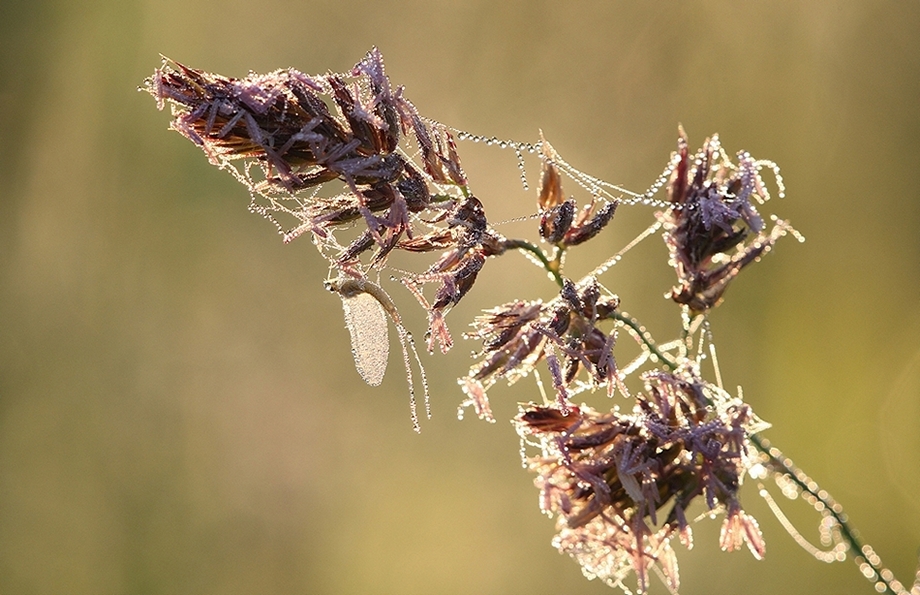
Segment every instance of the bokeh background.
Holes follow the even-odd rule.
[[[472,132],[531,142],[541,129],[569,163],[606,180],[642,191],[664,167],[682,122],[695,147],[716,131],[726,145],[782,164],[788,197],[765,208],[789,219],[808,239],[803,245],[788,237],[732,286],[712,322],[727,386],[743,385],[745,397],[774,427],[765,434],[841,501],[865,538],[904,582],[913,580],[920,535],[920,2],[815,2],[283,1],[3,0],[0,4],[0,592],[13,594],[452,593],[607,593],[607,586],[584,580],[577,565],[551,548],[552,522],[539,514],[532,478],[520,465],[517,439],[507,419],[536,391],[530,381],[491,392],[499,422],[456,421],[457,385],[475,345],[461,341],[449,357],[425,357],[432,386],[434,417],[417,436],[411,430],[404,377],[395,357],[382,388],[366,387],[353,369],[338,300],[321,289],[327,267],[306,238],[285,247],[269,223],[248,213],[246,191],[167,126],[168,118],[138,86],[159,64],[159,52],[190,65],[233,76],[291,66],[308,73],[348,70],[374,44],[383,50],[389,73],[425,115]],[[799,549],[765,508],[752,483],[743,496],[767,535],[767,559],[717,550],[718,522],[698,523],[694,550],[678,549],[684,593],[871,593],[853,564],[821,564]],[[653,238],[603,280],[662,339],[677,333],[676,308],[661,297],[672,283],[662,244]],[[521,190],[513,153],[463,144],[464,165],[494,222],[534,212],[534,193]],[[512,255],[490,264],[472,292],[450,318],[457,336],[477,310],[513,298],[552,297],[554,287],[521,257]],[[571,258],[574,277],[616,250],[651,220],[650,208],[622,209],[615,224]],[[817,516],[799,501],[784,505],[801,530],[814,539]],[[420,337],[425,321],[407,294],[392,288],[410,327]]]

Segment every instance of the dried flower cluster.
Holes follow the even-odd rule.
[[[542,247],[526,240],[505,238],[489,225],[483,203],[471,192],[451,129],[423,118],[385,74],[381,54],[373,48],[349,73],[309,76],[292,69],[234,79],[196,70],[166,59],[144,86],[162,109],[167,101],[174,108],[171,126],[202,149],[213,164],[232,172],[250,191],[251,209],[273,221],[287,242],[308,233],[331,267],[326,287],[341,296],[358,372],[372,386],[382,382],[388,357],[387,329],[390,321],[397,329],[411,397],[413,423],[418,430],[411,359],[422,365],[393,300],[376,281],[393,251],[441,254],[420,272],[399,271],[401,283],[428,313],[428,351],[447,351],[454,343],[443,316],[469,292],[489,257],[520,249],[559,285],[558,294],[548,300],[516,300],[483,312],[465,336],[483,344],[477,361],[460,383],[467,398],[460,407],[472,406],[480,418],[494,421],[487,393],[499,379],[514,383],[546,364],[555,396],[523,407],[514,422],[524,444],[539,451],[525,462],[536,473],[542,511],[557,519],[556,547],[576,559],[586,575],[630,592],[625,580],[635,577],[635,589],[646,593],[653,570],[675,592],[680,582],[672,538],[692,546],[690,507],[698,502],[707,513],[724,513],[720,547],[732,551],[746,544],[757,559],[766,551],[758,525],[740,506],[739,488],[756,463],[811,496],[834,528],[837,542],[823,557],[836,560],[850,547],[862,551],[865,574],[893,593],[904,590],[850,532],[841,509],[777,451],[768,447],[755,435],[766,427],[743,401],[702,378],[700,370],[709,339],[706,315],[721,301],[730,282],[793,228],[777,218],[768,233],[756,206],[771,198],[759,173],[771,168],[782,196],[782,181],[776,165],[741,152],[733,163],[714,136],[692,155],[683,129],[669,165],[645,194],[634,194],[582,173],[565,163],[545,139],[531,146],[459,133],[458,138],[514,147],[523,169],[523,152],[537,153],[542,167],[536,207]],[[620,299],[598,281],[634,244],[661,229],[678,282],[668,295],[681,306],[682,338],[658,345],[638,322],[620,310]],[[655,224],[576,283],[562,274],[565,252],[596,237],[612,220],[618,206],[638,203],[659,207]],[[572,399],[591,390],[625,397],[632,406],[628,414],[615,407],[602,413]],[[622,367],[614,355],[621,331],[638,343],[641,354]],[[591,195],[582,207],[561,188],[566,175]],[[642,388],[633,394],[627,385],[640,369]],[[666,186],[668,200],[652,198]],[[436,285],[430,300],[424,291],[427,284]],[[427,379],[421,369],[427,411]]]
[[[442,257],[425,272],[404,280],[416,288],[427,283],[439,284],[430,306],[418,292],[430,313],[430,335],[446,351],[452,343],[442,315],[468,292],[487,257],[504,251],[501,237],[490,230],[480,201],[470,194],[452,134],[445,126],[423,120],[399,88],[391,88],[380,53],[374,48],[347,74],[307,75],[292,69],[234,79],[196,70],[167,59],[144,85],[162,108],[167,101],[174,107],[171,127],[202,148],[212,163],[232,171],[249,189],[253,198],[251,209],[274,221],[288,242],[308,231],[336,270],[345,277],[365,279],[369,268],[382,268],[393,249],[414,252],[444,251]],[[334,238],[335,231],[348,228],[361,220],[365,228],[345,247]],[[320,186],[335,181],[341,184],[342,191],[328,198],[319,195]],[[407,156],[408,134],[422,164],[416,164]],[[294,226],[286,229],[279,219],[283,214],[294,220]],[[373,249],[369,263],[363,265],[358,258]]]
[[[576,216],[577,205],[573,198],[566,199],[562,189],[562,178],[560,169],[556,163],[558,156],[553,148],[545,139],[541,139],[542,178],[538,198],[538,206],[541,216],[539,233],[542,239],[560,250],[586,242],[596,236],[612,219],[616,211],[619,201],[596,203],[592,201]]]
[[[603,296],[594,277],[590,277],[577,285],[566,279],[558,296],[544,305],[541,301],[509,303],[487,311],[473,322],[474,331],[465,336],[483,341],[481,360],[460,383],[468,398],[462,405],[472,405],[480,418],[493,420],[486,393],[502,377],[511,383],[529,374],[540,360],[546,359],[556,392],[558,405],[564,412],[569,405],[570,389],[577,384],[576,393],[584,389],[578,378],[579,371],[585,370],[591,387],[606,386],[611,395],[619,380],[613,349],[617,335],[600,330],[599,323],[611,319],[619,304],[617,295]]]
[[[656,371],[644,374],[645,390],[636,396],[632,413],[598,412],[588,407],[526,406],[515,421],[522,439],[540,448],[540,454],[527,460],[530,469],[536,473],[542,511],[557,518],[556,547],[578,560],[588,578],[599,578],[611,585],[625,588],[624,580],[634,572],[639,592],[646,592],[650,571],[657,566],[671,590],[679,587],[678,564],[670,543],[675,534],[686,547],[692,547],[692,535],[686,512],[694,501],[704,501],[707,511],[726,510],[720,545],[724,551],[737,549],[745,541],[757,559],[764,557],[765,545],[755,520],[741,509],[738,493],[744,474],[755,459],[747,436],[765,428],[748,406],[686,370],[679,373]]]
[[[732,163],[722,149],[717,136],[707,140],[691,162],[686,136],[681,129],[678,147],[677,161],[668,188],[669,196],[673,208],[658,216],[667,231],[666,242],[680,283],[670,291],[673,300],[688,307],[695,313],[705,312],[718,304],[730,281],[735,278],[741,269],[770,249],[776,240],[791,229],[785,222],[778,221],[769,234],[763,232],[764,223],[751,201],[755,199],[762,203],[770,198],[759,172],[765,166],[779,172],[772,162],[755,160],[746,152],[739,153],[737,166]],[[782,179],[777,175],[782,197]]]

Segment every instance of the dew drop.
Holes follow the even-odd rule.
[[[748,472],[751,477],[755,479],[763,479],[767,477],[767,471],[764,465],[760,463],[756,463],[752,465]]]

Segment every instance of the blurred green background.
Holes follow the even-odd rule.
[[[449,357],[424,357],[432,383],[434,419],[411,432],[405,384],[396,357],[381,389],[366,387],[352,367],[339,301],[321,289],[326,266],[306,238],[285,247],[268,223],[248,213],[246,189],[210,165],[198,148],[167,129],[168,115],[135,88],[159,65],[159,53],[230,77],[291,66],[308,73],[348,70],[374,44],[383,50],[389,73],[425,115],[475,133],[532,141],[541,129],[569,163],[606,180],[642,191],[660,171],[674,147],[678,122],[684,124],[694,148],[715,131],[731,153],[741,148],[781,164],[789,192],[763,209],[789,219],[808,239],[803,245],[789,238],[736,282],[712,320],[727,386],[743,385],[745,397],[774,427],[765,434],[841,501],[864,537],[903,581],[911,582],[920,543],[920,13],[919,2],[538,2],[170,1],[102,0],[84,2],[0,1],[0,536],[0,594],[215,593],[608,593],[608,587],[584,580],[577,565],[551,548],[552,522],[539,514],[531,476],[521,468],[511,417],[518,401],[535,398],[532,382],[491,391],[499,424],[454,418],[471,343],[460,341]],[[794,545],[749,484],[743,493],[746,506],[758,517],[767,539],[767,559],[718,551],[718,523],[699,523],[692,552],[678,546],[684,593],[871,593],[853,564],[820,564]],[[672,283],[662,244],[653,238],[603,278],[630,311],[665,339],[677,330],[676,308],[661,297]],[[513,154],[464,144],[460,147],[474,187],[495,222],[534,211],[534,193],[521,191]],[[552,297],[553,286],[516,254],[490,264],[464,304],[448,317],[457,338],[477,310],[513,298]],[[621,209],[612,228],[571,256],[574,277],[617,249],[651,219],[650,208]],[[410,328],[420,338],[425,322],[406,294],[392,287]],[[798,501],[785,508],[812,539],[818,517]]]

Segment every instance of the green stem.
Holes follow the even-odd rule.
[[[609,317],[618,321],[631,328],[640,339],[649,351],[659,359],[665,367],[672,371],[676,370],[678,364],[659,350],[656,344],[647,331],[633,318],[617,311],[610,313]]]
[[[542,264],[544,269],[549,273],[560,288],[563,287],[563,279],[559,272],[559,260],[558,258],[552,262],[548,259],[543,251],[537,246],[524,240],[514,239],[509,239],[504,242],[504,247],[508,249],[517,249],[529,252],[535,256]]]
[[[859,538],[856,529],[851,525],[841,507],[826,491],[819,489],[815,483],[808,478],[806,474],[766,440],[753,433],[748,438],[757,450],[766,456],[773,471],[786,477],[804,492],[808,494],[821,504],[837,523],[843,538],[854,553],[854,560],[859,567],[864,562],[874,571],[875,577],[867,576],[867,580],[874,581],[876,585],[884,585],[884,590],[879,592],[900,595],[907,593],[903,586],[899,590],[892,582],[896,582],[892,574],[881,566],[880,560],[872,552],[868,553],[864,551],[864,545]]]
[[[552,276],[559,287],[563,287],[564,283],[563,279],[559,272],[561,260],[561,254],[551,262],[538,246],[524,240],[510,239],[504,242],[505,248],[525,250],[533,254],[542,264],[544,269]],[[656,344],[649,334],[635,319],[619,312],[613,312],[608,317],[618,321],[631,328],[649,350],[653,354],[670,370],[676,370],[677,364],[657,348]]]

